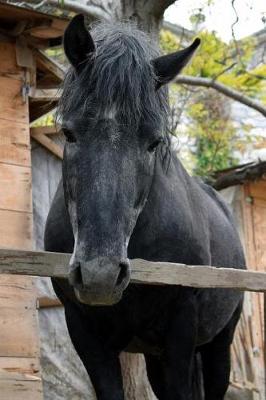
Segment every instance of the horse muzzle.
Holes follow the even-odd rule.
[[[75,294],[78,300],[82,303],[90,305],[112,305],[120,301],[124,291],[128,285],[130,280],[130,267],[128,258],[122,260],[118,257],[98,257],[85,262],[79,261],[75,261],[70,265],[69,282],[74,288]]]

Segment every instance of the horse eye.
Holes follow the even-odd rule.
[[[150,152],[154,152],[155,151],[157,147],[162,141],[161,139],[159,139],[155,140],[148,148],[149,153]]]
[[[75,143],[76,141],[76,139],[71,131],[65,128],[62,128],[63,134],[65,135],[67,142],[71,143]]]

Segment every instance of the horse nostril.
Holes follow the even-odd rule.
[[[119,273],[117,277],[116,283],[116,287],[117,287],[121,286],[124,281],[128,280],[129,272],[129,266],[127,262],[121,262],[119,265],[120,271],[119,269]]]

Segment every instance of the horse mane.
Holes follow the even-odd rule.
[[[155,94],[155,75],[152,65],[151,60],[160,54],[146,34],[138,29],[131,23],[112,23],[102,22],[93,25],[90,32],[95,43],[96,50],[93,59],[89,56],[84,64],[81,71],[77,74],[73,67],[69,68],[64,81],[62,94],[58,109],[59,117],[67,116],[72,112],[84,113],[88,117],[92,119],[99,117],[108,111],[115,109],[120,124],[129,126],[133,129],[138,127],[141,121],[155,129],[159,129],[161,133],[167,133],[168,107],[168,93],[166,88],[162,87]]]

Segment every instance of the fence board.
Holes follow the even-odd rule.
[[[178,285],[202,288],[233,288],[241,290],[266,292],[266,272],[245,271],[227,268],[217,268],[209,266],[191,266],[180,264],[165,262],[151,262],[139,259],[131,260],[131,283],[146,284]],[[67,267],[70,258],[69,254],[30,251],[12,250],[2,249],[0,252],[0,273],[19,274],[25,275],[59,277],[66,277],[67,273]]]
[[[1,399],[6,400],[34,400],[42,398],[42,383],[40,378],[23,374],[16,374],[10,373],[2,374],[0,370],[0,387]]]

